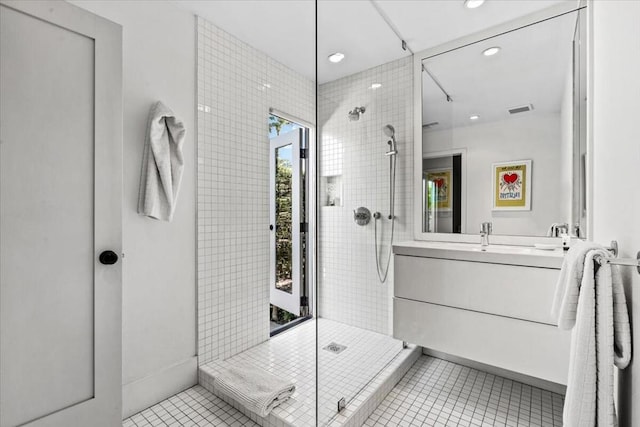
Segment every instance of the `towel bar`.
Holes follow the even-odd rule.
[[[640,250],[637,254],[635,260],[634,258],[599,258],[597,262],[601,265],[607,263],[615,265],[630,266],[635,266],[640,275]],[[606,248],[616,257],[617,257],[618,253],[618,245],[617,241],[613,240],[609,248]]]

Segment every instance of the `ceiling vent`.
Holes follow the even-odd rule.
[[[429,129],[433,127],[438,125],[440,123],[436,121],[422,125],[424,129]]]
[[[515,107],[508,109],[508,110],[511,115],[526,112],[531,111],[534,109],[532,104],[528,104],[521,106]]]

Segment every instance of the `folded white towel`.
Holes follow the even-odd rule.
[[[598,426],[618,426],[614,402],[613,373],[614,365],[622,370],[628,365],[631,357],[631,340],[628,313],[621,278],[616,266],[605,263],[595,271],[597,259],[611,258],[610,253],[601,246],[586,242],[577,242],[566,256],[557,286],[552,312],[558,318],[558,324],[561,329],[572,329],[572,338],[568,381],[563,414],[563,422],[565,427]]]
[[[226,363],[221,365],[220,372],[214,378],[214,386],[216,390],[240,403],[249,410],[263,417],[267,416],[273,409],[291,397],[295,390],[295,385],[290,381],[279,378],[268,372],[249,363],[242,362]]]
[[[176,118],[173,112],[159,101],[151,107],[149,114],[147,132],[143,155],[138,204],[138,213],[160,220],[171,221],[174,213],[183,172],[184,163],[182,149],[186,131],[182,120]]]

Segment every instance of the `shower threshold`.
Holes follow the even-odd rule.
[[[308,316],[304,317],[300,317],[289,322],[281,325],[273,324],[275,322],[272,322],[272,326],[270,332],[270,336],[273,337],[292,328],[297,326],[306,321],[312,319],[312,316]]]
[[[201,385],[239,410],[261,426],[279,426],[308,427],[317,426],[360,426],[420,356],[420,349],[414,346],[403,349],[402,342],[385,335],[326,319],[312,319],[226,360],[226,362],[249,362],[282,378],[290,378],[297,387],[293,397],[277,407],[265,419],[248,411],[236,402],[218,393],[213,386],[213,379],[221,367],[218,360],[199,367],[199,381]],[[319,334],[318,369],[318,386],[316,390],[316,326]],[[332,343],[345,347],[338,352],[322,351],[323,347],[331,347]],[[337,404],[344,397],[347,406],[338,413]],[[316,391],[319,397],[317,404],[318,413],[316,421]]]

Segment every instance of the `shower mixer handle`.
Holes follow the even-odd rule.
[[[362,226],[366,225],[370,222],[371,216],[371,212],[365,207],[359,207],[356,209],[354,209],[353,214],[354,220],[358,225]]]

